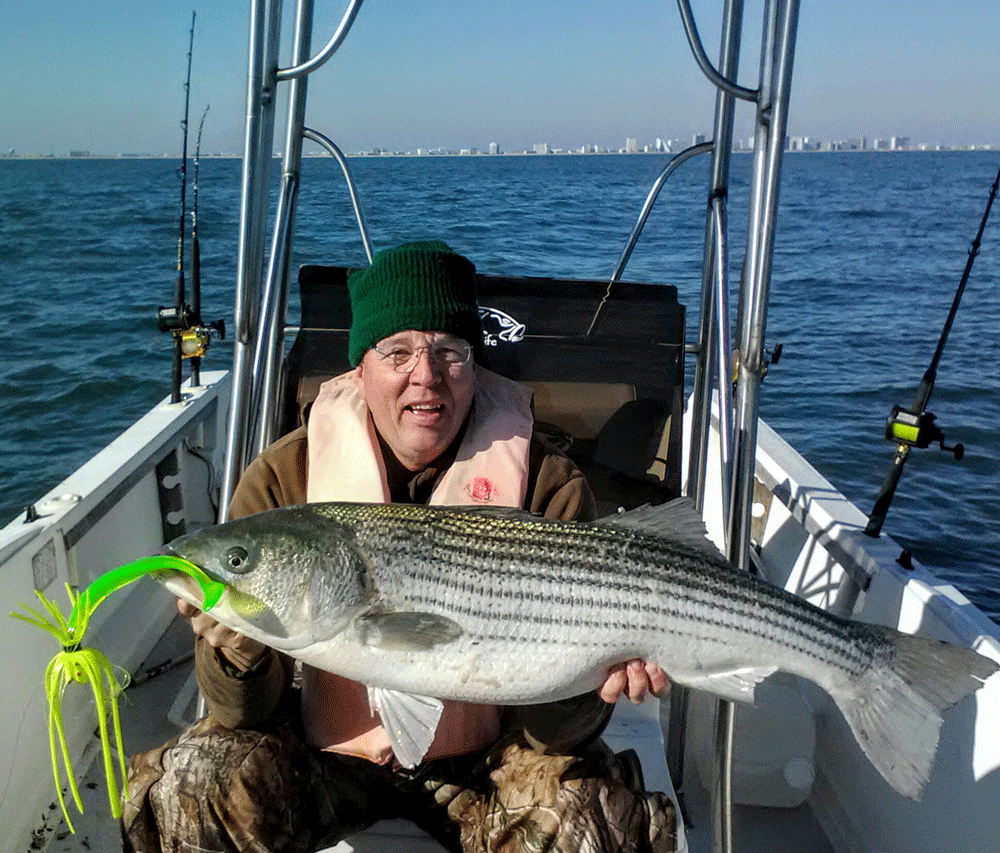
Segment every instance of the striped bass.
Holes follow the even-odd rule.
[[[814,681],[831,695],[872,763],[895,789],[916,800],[930,775],[943,711],[980,687],[999,665],[967,648],[839,618],[730,565],[704,536],[704,526],[688,501],[678,501],[586,523],[545,520],[518,510],[487,508],[442,508],[419,505],[314,504],[272,510],[181,537],[167,547],[228,586],[211,615],[229,627],[310,664],[385,691],[428,697],[503,705],[535,703],[563,699],[597,689],[613,664],[637,658],[660,664],[673,682],[734,700],[753,701],[755,684],[778,670]],[[164,580],[176,592],[200,607],[200,589],[187,578]],[[417,762],[430,740],[406,747],[405,764]]]

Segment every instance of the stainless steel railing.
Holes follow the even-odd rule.
[[[280,37],[281,0],[255,0],[251,10],[246,119],[240,212],[239,256],[235,302],[234,383],[220,500],[220,515],[225,513],[240,474],[250,459],[273,439],[276,426],[285,312],[288,297],[289,271],[297,194],[300,181],[302,142],[306,135],[304,122],[308,75],[328,61],[342,44],[358,14],[363,0],[351,0],[332,38],[320,52],[310,58],[314,0],[298,0],[292,44],[293,65],[279,70],[277,60]],[[280,191],[269,258],[265,269],[266,228],[278,82],[289,82],[288,120]],[[370,257],[370,242],[362,225],[367,250]]]

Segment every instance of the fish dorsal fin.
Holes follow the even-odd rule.
[[[461,636],[464,630],[459,625],[449,618],[435,614],[422,612],[400,612],[387,611],[365,614],[359,617],[356,624],[359,638],[365,645],[397,651],[427,651],[439,644],[451,642]]]
[[[369,704],[373,712],[378,713],[388,737],[394,754],[403,767],[411,768],[420,763],[432,744],[444,705],[440,699],[369,686],[368,691]]]
[[[707,537],[707,532],[703,519],[696,509],[693,500],[682,496],[664,504],[652,505],[648,504],[599,519],[596,523],[608,526],[637,530],[644,533],[661,536],[691,548],[712,559],[717,559],[722,555],[716,546]]]

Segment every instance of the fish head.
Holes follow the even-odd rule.
[[[214,580],[225,584],[225,592],[208,613],[226,626],[282,651],[292,651],[337,636],[373,598],[373,585],[366,561],[355,545],[350,527],[323,515],[308,505],[274,510],[211,527],[175,539],[163,549],[194,564]],[[178,576],[163,581],[170,590],[205,610],[202,589],[190,578]]]

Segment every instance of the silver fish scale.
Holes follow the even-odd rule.
[[[715,645],[723,652],[735,642],[757,644],[759,656],[776,655],[801,661],[791,670],[812,669],[817,661],[854,676],[866,669],[874,651],[863,626],[838,619],[789,594],[685,546],[652,534],[611,525],[551,521],[489,512],[443,512],[424,506],[363,506],[336,508],[354,529],[358,544],[369,560],[381,606],[447,615],[477,641],[503,642],[517,646],[545,643],[590,648],[626,647],[643,656],[688,639]]]

